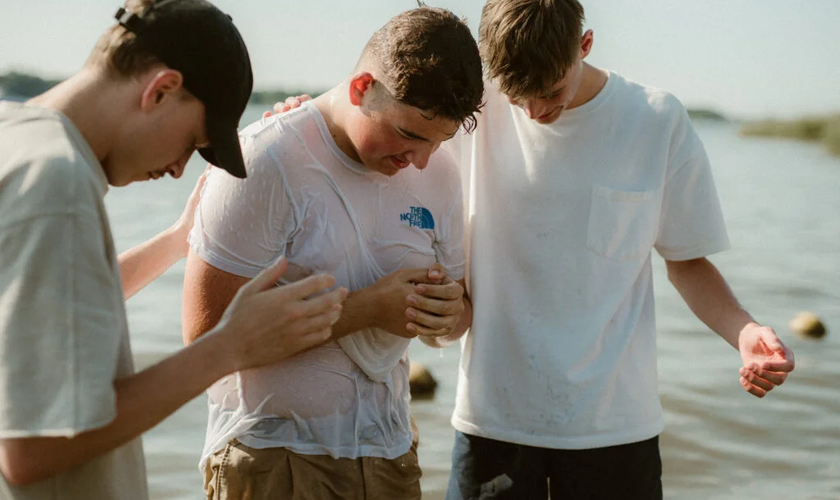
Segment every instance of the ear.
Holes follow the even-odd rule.
[[[375,79],[371,73],[367,72],[360,72],[353,75],[350,80],[349,89],[349,101],[355,106],[360,106],[364,95],[372,88]]]
[[[592,30],[586,30],[582,37],[581,42],[580,56],[581,60],[587,57],[591,51],[593,45],[594,39],[594,34]]]
[[[172,69],[166,68],[155,72],[147,81],[141,96],[141,109],[144,111],[151,111],[162,103],[168,98],[174,98],[183,88],[183,77],[180,72]]]

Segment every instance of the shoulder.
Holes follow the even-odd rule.
[[[314,137],[320,137],[316,118],[307,105],[287,112],[263,118],[248,125],[240,132],[240,140],[244,158],[249,177],[253,174],[262,175],[267,169],[274,173],[307,157],[308,146],[307,141],[312,141]]]
[[[648,115],[664,121],[675,122],[688,118],[686,109],[682,102],[674,95],[666,90],[625,79],[613,72],[612,77],[617,78],[617,84],[623,105],[638,113]]]
[[[104,194],[105,186],[99,186],[94,169],[101,168],[98,164],[92,165],[75,145],[60,117],[39,112],[22,114],[11,120],[0,118],[0,189],[5,195],[0,198],[0,211],[5,222],[30,215],[72,213],[89,211],[97,212],[96,208]]]

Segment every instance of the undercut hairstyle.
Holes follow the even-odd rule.
[[[394,17],[371,37],[364,49],[361,60],[371,59],[382,71],[381,80],[398,101],[426,112],[452,120],[462,125],[468,133],[476,127],[475,113],[481,108],[484,87],[481,60],[476,42],[465,23],[448,10],[421,5]]]
[[[116,78],[124,78],[133,77],[144,73],[156,65],[164,63],[149,51],[145,43],[134,34],[119,24],[114,24],[100,37],[86,62],[87,66],[103,68],[109,76]],[[157,0],[127,0],[124,6],[126,10],[139,14]]]
[[[576,0],[489,0],[483,8],[479,30],[479,47],[488,77],[497,83],[501,92],[514,99],[530,98],[548,93],[577,61],[580,51],[584,17],[584,7]]]

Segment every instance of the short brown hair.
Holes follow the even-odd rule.
[[[481,54],[489,78],[496,81],[503,93],[514,98],[524,98],[546,93],[561,80],[576,61],[579,54],[585,10],[577,0],[489,0],[483,8],[479,30],[479,43]]]
[[[154,66],[163,62],[151,53],[142,40],[138,39],[136,35],[119,24],[114,24],[98,40],[86,63],[90,66],[97,66],[104,69],[113,77],[131,77],[144,73]],[[157,0],[127,0],[124,6],[126,10],[139,14]]]
[[[422,6],[397,15],[373,35],[365,47],[362,58],[371,57],[382,71],[382,81],[400,102],[460,123],[468,131],[472,131],[476,124],[475,113],[479,111],[483,94],[481,60],[476,42],[465,23],[449,11],[444,9]]]

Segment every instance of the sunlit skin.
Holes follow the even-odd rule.
[[[541,124],[546,125],[555,122],[562,114],[566,110],[575,108],[593,99],[603,87],[607,78],[606,73],[585,63],[584,60],[591,51],[594,39],[593,30],[588,30],[582,35],[580,52],[576,61],[566,72],[561,80],[548,90],[538,95],[529,97],[517,97],[507,96],[508,101],[512,104],[523,109],[529,118]]]
[[[189,159],[196,149],[208,145],[205,128],[205,111],[202,103],[183,89],[180,73],[169,70],[160,73],[150,81],[141,97],[139,114],[116,134],[111,150],[101,163],[111,185],[123,186],[133,182],[159,179],[168,174],[175,178],[180,178]]]
[[[421,170],[427,166],[430,156],[440,147],[441,143],[455,136],[460,124],[456,121],[434,116],[419,109],[402,103],[393,98],[387,88],[369,72],[361,72],[352,76],[345,85],[340,86],[314,100],[315,104],[325,117],[336,143],[343,152],[369,169],[391,177],[411,165]],[[345,113],[334,113],[335,106],[345,106]],[[345,100],[339,99],[340,93],[347,92]]]

